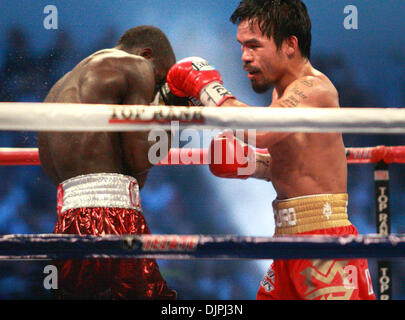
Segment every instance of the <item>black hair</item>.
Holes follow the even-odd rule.
[[[306,6],[301,0],[242,0],[239,5],[232,15],[230,19],[232,23],[237,24],[246,20],[252,23],[257,22],[262,33],[269,38],[272,36],[278,49],[281,47],[283,41],[291,36],[296,36],[298,40],[298,45],[303,57],[310,58],[312,37],[311,32],[312,24]]]
[[[117,43],[117,45],[124,49],[143,48],[152,48],[152,55],[156,62],[164,64],[165,61],[175,61],[175,55],[169,40],[163,31],[156,27],[148,25],[138,26],[127,30],[120,38]]]

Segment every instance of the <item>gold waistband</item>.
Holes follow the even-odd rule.
[[[283,200],[273,200],[273,209],[275,220],[276,228],[275,235],[283,235],[294,234],[329,228],[347,226],[351,225],[347,212],[348,196],[345,192],[341,194],[327,194],[306,196]]]

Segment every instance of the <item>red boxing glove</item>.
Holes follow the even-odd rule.
[[[206,106],[219,106],[226,100],[234,97],[228,90],[223,87],[220,73],[205,60],[199,57],[192,57],[181,60],[171,67],[167,76],[167,82],[172,93],[180,97],[184,97],[191,96],[201,101]]]
[[[209,168],[212,174],[218,177],[225,178],[229,178],[246,179],[250,177],[267,180],[270,181],[270,168],[271,158],[268,152],[259,152],[234,136],[231,132],[224,132],[212,139],[209,150],[210,160]]]

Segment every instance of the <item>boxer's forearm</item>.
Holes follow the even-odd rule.
[[[232,98],[228,99],[220,106],[223,107],[250,107],[250,106],[236,99]]]

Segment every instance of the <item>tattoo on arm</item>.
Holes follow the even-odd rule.
[[[292,91],[290,95],[287,98],[277,102],[275,103],[281,106],[281,107],[290,108],[296,107],[299,104],[304,100],[308,98],[307,97],[302,90],[295,86],[290,90]]]
[[[299,103],[300,102],[297,98],[292,95],[291,96],[276,103],[277,104],[281,106],[281,107],[288,108],[296,107]]]
[[[295,86],[292,90],[295,96],[304,100],[305,99],[307,99],[307,97],[303,92],[303,91],[296,87]]]
[[[313,80],[304,80],[300,81],[302,84],[308,87],[313,87]]]

